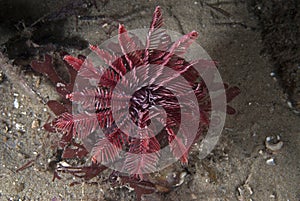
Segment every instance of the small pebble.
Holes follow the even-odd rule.
[[[56,85],[56,87],[65,87],[65,84],[58,82]]]
[[[289,108],[293,109],[293,105],[291,101],[287,101],[287,104]]]
[[[17,98],[16,97],[13,103],[14,107],[14,108],[18,109],[19,107],[19,103]]]
[[[271,158],[266,160],[267,165],[273,166],[276,165],[274,158]]]
[[[274,152],[278,151],[282,148],[283,144],[284,143],[280,140],[280,136],[278,134],[276,137],[272,136],[268,136],[265,141],[265,144],[266,148]]]
[[[4,80],[4,74],[1,70],[0,73],[0,85]]]
[[[25,131],[24,127],[25,126],[19,123],[16,123],[15,125],[17,130],[24,131]]]
[[[272,77],[276,76],[275,72],[271,72],[270,75]]]
[[[37,119],[36,119],[32,121],[31,128],[34,129],[38,128],[40,125],[40,121]]]
[[[181,172],[179,176],[179,180],[180,179],[178,183],[176,184],[175,185],[175,186],[179,186],[182,185],[185,179],[185,176],[188,174],[185,172]]]
[[[276,195],[274,193],[269,196],[271,199],[275,199],[276,197]]]

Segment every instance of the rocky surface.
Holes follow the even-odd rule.
[[[63,180],[52,182],[52,173],[48,163],[55,158],[49,139],[55,139],[54,135],[43,131],[42,126],[52,115],[44,103],[48,100],[58,98],[51,83],[44,77],[32,72],[28,64],[33,58],[37,58],[44,53],[55,55],[57,51],[64,50],[72,54],[88,54],[86,48],[88,43],[99,44],[115,34],[118,23],[124,23],[128,29],[148,27],[155,6],[160,5],[165,15],[165,27],[183,34],[196,29],[200,34],[198,42],[212,58],[220,63],[219,70],[224,81],[240,87],[242,92],[231,104],[239,112],[234,116],[228,116],[220,141],[212,153],[203,160],[198,160],[196,146],[190,160],[189,171],[181,185],[170,192],[147,196],[143,200],[209,200],[213,201],[220,200],[270,200],[291,201],[300,199],[299,176],[300,133],[299,118],[288,106],[288,100],[279,83],[270,73],[274,71],[274,63],[266,56],[261,54],[261,50],[267,48],[261,37],[261,25],[253,10],[259,8],[242,1],[115,1],[61,1],[59,3],[33,0],[29,1],[18,0],[11,3],[7,1],[0,1],[0,36],[1,49],[15,66],[10,69],[1,68],[0,77],[0,126],[0,179],[0,200],[135,200],[135,195],[128,187],[114,188],[100,181],[92,185],[85,182],[70,188],[69,184],[75,179],[67,174]],[[282,141],[280,149],[273,150],[268,143],[273,138],[275,144]],[[31,161],[31,166],[17,173],[17,169]],[[180,166],[176,165],[176,171],[185,171]],[[97,6],[91,4],[97,2]]]

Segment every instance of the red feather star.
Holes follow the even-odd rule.
[[[64,150],[63,157],[81,157],[91,153],[93,164],[109,164],[124,158],[124,169],[132,176],[136,176],[142,179],[144,172],[154,172],[160,160],[160,150],[168,145],[174,157],[180,160],[182,164],[187,164],[189,149],[186,145],[187,140],[194,144],[208,127],[210,123],[210,116],[212,108],[209,92],[205,83],[193,65],[200,64],[208,67],[215,66],[215,62],[207,60],[198,60],[191,63],[181,57],[198,37],[198,33],[193,31],[172,42],[170,36],[162,29],[163,21],[161,10],[158,6],[154,12],[152,21],[142,50],[137,48],[142,43],[136,37],[129,34],[123,25],[119,25],[119,41],[110,45],[123,55],[118,57],[114,52],[101,49],[97,46],[90,45],[90,50],[96,55],[98,59],[104,62],[107,68],[97,66],[86,57],[82,56],[74,57],[70,55],[62,55],[70,74],[70,81],[67,82],[60,78],[54,69],[50,55],[46,55],[44,62],[32,61],[32,66],[36,71],[46,74],[55,85],[58,92],[63,98],[63,104],[56,101],[49,101],[48,105],[57,116],[52,122],[45,125],[46,130],[64,133],[59,145]],[[182,104],[191,104],[187,102],[179,103],[180,96],[185,97],[185,93],[174,94],[171,90],[162,86],[155,84],[158,79],[164,83],[179,89],[183,86],[176,81],[180,77],[185,78],[197,100],[200,115],[198,133],[193,139],[189,139],[189,128],[183,129],[182,135],[177,135],[178,129],[181,125],[182,118],[186,118],[193,122],[193,111],[182,111]],[[113,94],[119,83],[124,88],[130,88],[132,83],[140,83],[144,80],[148,80],[150,84],[141,87],[130,96],[120,92]],[[240,93],[239,88],[221,84],[225,89],[228,102]],[[85,139],[96,136],[95,141],[89,148],[72,142],[74,138]],[[74,90],[77,77],[83,80],[97,80],[97,84],[93,86],[80,86],[78,90]],[[118,121],[113,114],[113,102],[122,103],[118,110]],[[150,124],[163,125],[161,130],[156,133],[149,128]],[[78,113],[71,112],[74,105],[80,105],[81,109]],[[227,105],[227,113],[232,114],[236,112],[233,108]],[[173,70],[174,74],[167,74],[167,69]],[[137,127],[136,131],[130,127],[131,123]],[[161,114],[160,109],[165,110],[165,115]],[[102,134],[96,133],[100,127]],[[130,80],[126,75],[131,72]],[[124,103],[128,107],[121,107]]]

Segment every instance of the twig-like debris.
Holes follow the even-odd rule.
[[[252,26],[248,26],[248,25],[242,22],[216,22],[218,23],[214,23],[214,25],[229,26],[239,26],[246,29],[250,29],[254,31],[255,30],[257,30],[257,28]]]
[[[15,87],[16,90],[21,94],[25,94],[29,97],[30,97],[34,104],[39,104],[41,103],[46,104],[47,101],[32,89],[20,74],[17,70],[17,69],[21,69],[17,66],[12,65],[8,58],[6,58],[0,51],[0,68],[6,76],[11,82]]]
[[[212,4],[206,3],[204,4],[211,8],[225,16],[225,17],[230,18],[232,15],[228,12],[221,8],[215,6]]]
[[[67,18],[67,17],[80,15],[82,11],[92,5],[97,9],[97,5],[95,0],[92,3],[87,1],[81,0],[77,0],[75,1],[71,1],[65,5],[53,12],[48,13],[42,16],[31,24],[30,27],[34,27],[37,24],[44,21],[55,21]]]

